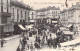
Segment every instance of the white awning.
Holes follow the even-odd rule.
[[[71,24],[67,26],[68,28],[72,26],[72,24]]]
[[[29,29],[33,28],[34,25],[26,25],[26,29],[28,29],[31,28]]]
[[[57,21],[52,21],[52,23],[57,23]]]
[[[63,31],[64,34],[68,34],[73,35],[75,33],[73,32],[67,31]]]
[[[62,47],[63,46],[75,45],[78,43],[80,43],[80,38],[77,38],[77,39],[70,41],[62,43],[60,43]]]
[[[22,25],[18,25],[22,30],[26,30]]]

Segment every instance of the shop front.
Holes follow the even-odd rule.
[[[64,37],[64,41],[69,41],[73,39],[74,33],[74,32],[67,31],[63,31]]]
[[[1,14],[1,22],[0,26],[1,30],[0,28],[1,32],[0,30],[1,37],[5,37],[5,27],[7,27],[7,25],[10,26],[10,22],[9,24],[8,19],[10,19],[11,15],[11,13],[3,12]]]

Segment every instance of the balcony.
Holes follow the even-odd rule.
[[[1,13],[2,17],[11,17],[11,13],[3,12]]]

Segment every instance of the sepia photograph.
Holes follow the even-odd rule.
[[[0,0],[0,51],[80,51],[80,0]]]

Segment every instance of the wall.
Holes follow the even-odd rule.
[[[18,7],[12,5],[11,8],[11,16],[12,14],[11,19],[15,20],[13,21],[16,22],[20,22],[20,20],[26,20],[27,23],[28,21],[27,22],[29,15],[29,10]],[[13,13],[13,7],[14,9],[14,16]],[[21,14],[21,9],[22,11],[22,17]],[[17,10],[18,8],[18,12],[17,14]],[[18,13],[19,16],[17,16]],[[25,13],[26,11],[26,15]]]

